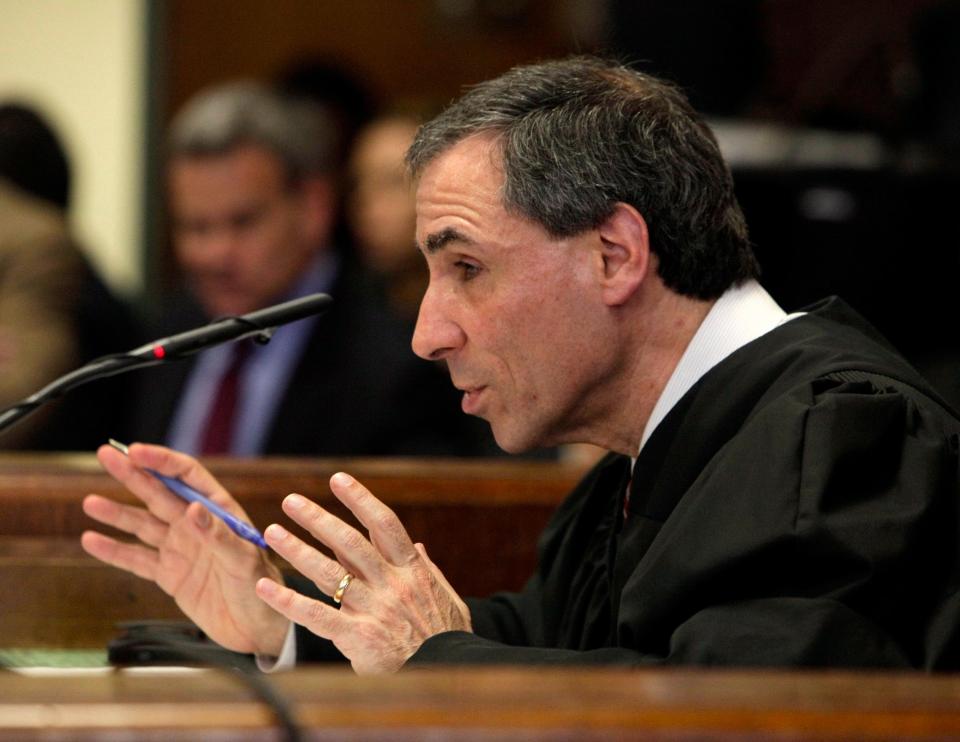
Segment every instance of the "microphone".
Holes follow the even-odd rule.
[[[267,342],[274,328],[292,322],[324,312],[333,301],[329,295],[316,293],[239,316],[222,318],[201,327],[151,342],[129,352],[127,356],[141,359],[172,360],[190,355],[214,345],[255,335],[260,342]]]
[[[222,318],[200,327],[152,342],[128,352],[103,356],[55,380],[32,395],[0,412],[0,431],[4,430],[48,401],[59,397],[74,388],[90,381],[183,358],[215,345],[254,336],[259,342],[267,343],[276,327],[322,313],[328,309],[333,300],[328,294],[316,293],[239,316]]]

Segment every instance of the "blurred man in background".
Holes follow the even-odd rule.
[[[233,83],[199,93],[173,121],[169,138],[167,181],[174,253],[185,283],[167,302],[159,333],[176,332],[221,316],[241,314],[315,292],[330,293],[336,301],[329,313],[279,328],[266,346],[246,341],[211,349],[193,361],[143,373],[135,438],[159,441],[189,453],[249,456],[265,454],[313,455],[466,454],[477,446],[460,418],[454,396],[444,390],[444,376],[432,364],[415,359],[409,351],[409,334],[390,312],[367,275],[331,244],[336,200],[331,174],[333,133],[319,109],[309,102],[291,99],[253,83]]]

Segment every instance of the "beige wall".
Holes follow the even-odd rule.
[[[0,0],[0,100],[15,97],[39,108],[61,135],[74,167],[73,225],[104,277],[121,292],[131,294],[141,289],[141,250],[145,60],[145,0]]]

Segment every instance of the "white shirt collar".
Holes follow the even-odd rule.
[[[759,283],[752,280],[728,290],[716,301],[691,340],[664,388],[645,427],[638,450],[639,451],[672,408],[701,377],[732,353],[787,321],[803,314],[799,313],[787,315]]]

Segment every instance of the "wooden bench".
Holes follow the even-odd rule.
[[[433,668],[385,676],[357,677],[344,667],[337,669],[305,669],[266,678],[280,697],[286,700],[305,735],[310,740],[514,740],[643,740],[651,742],[790,741],[926,742],[960,739],[960,677],[886,673],[564,668]],[[26,677],[0,673],[0,737],[5,739],[135,740],[283,740],[276,717],[237,677],[211,670],[186,675],[114,673],[93,677]]]

